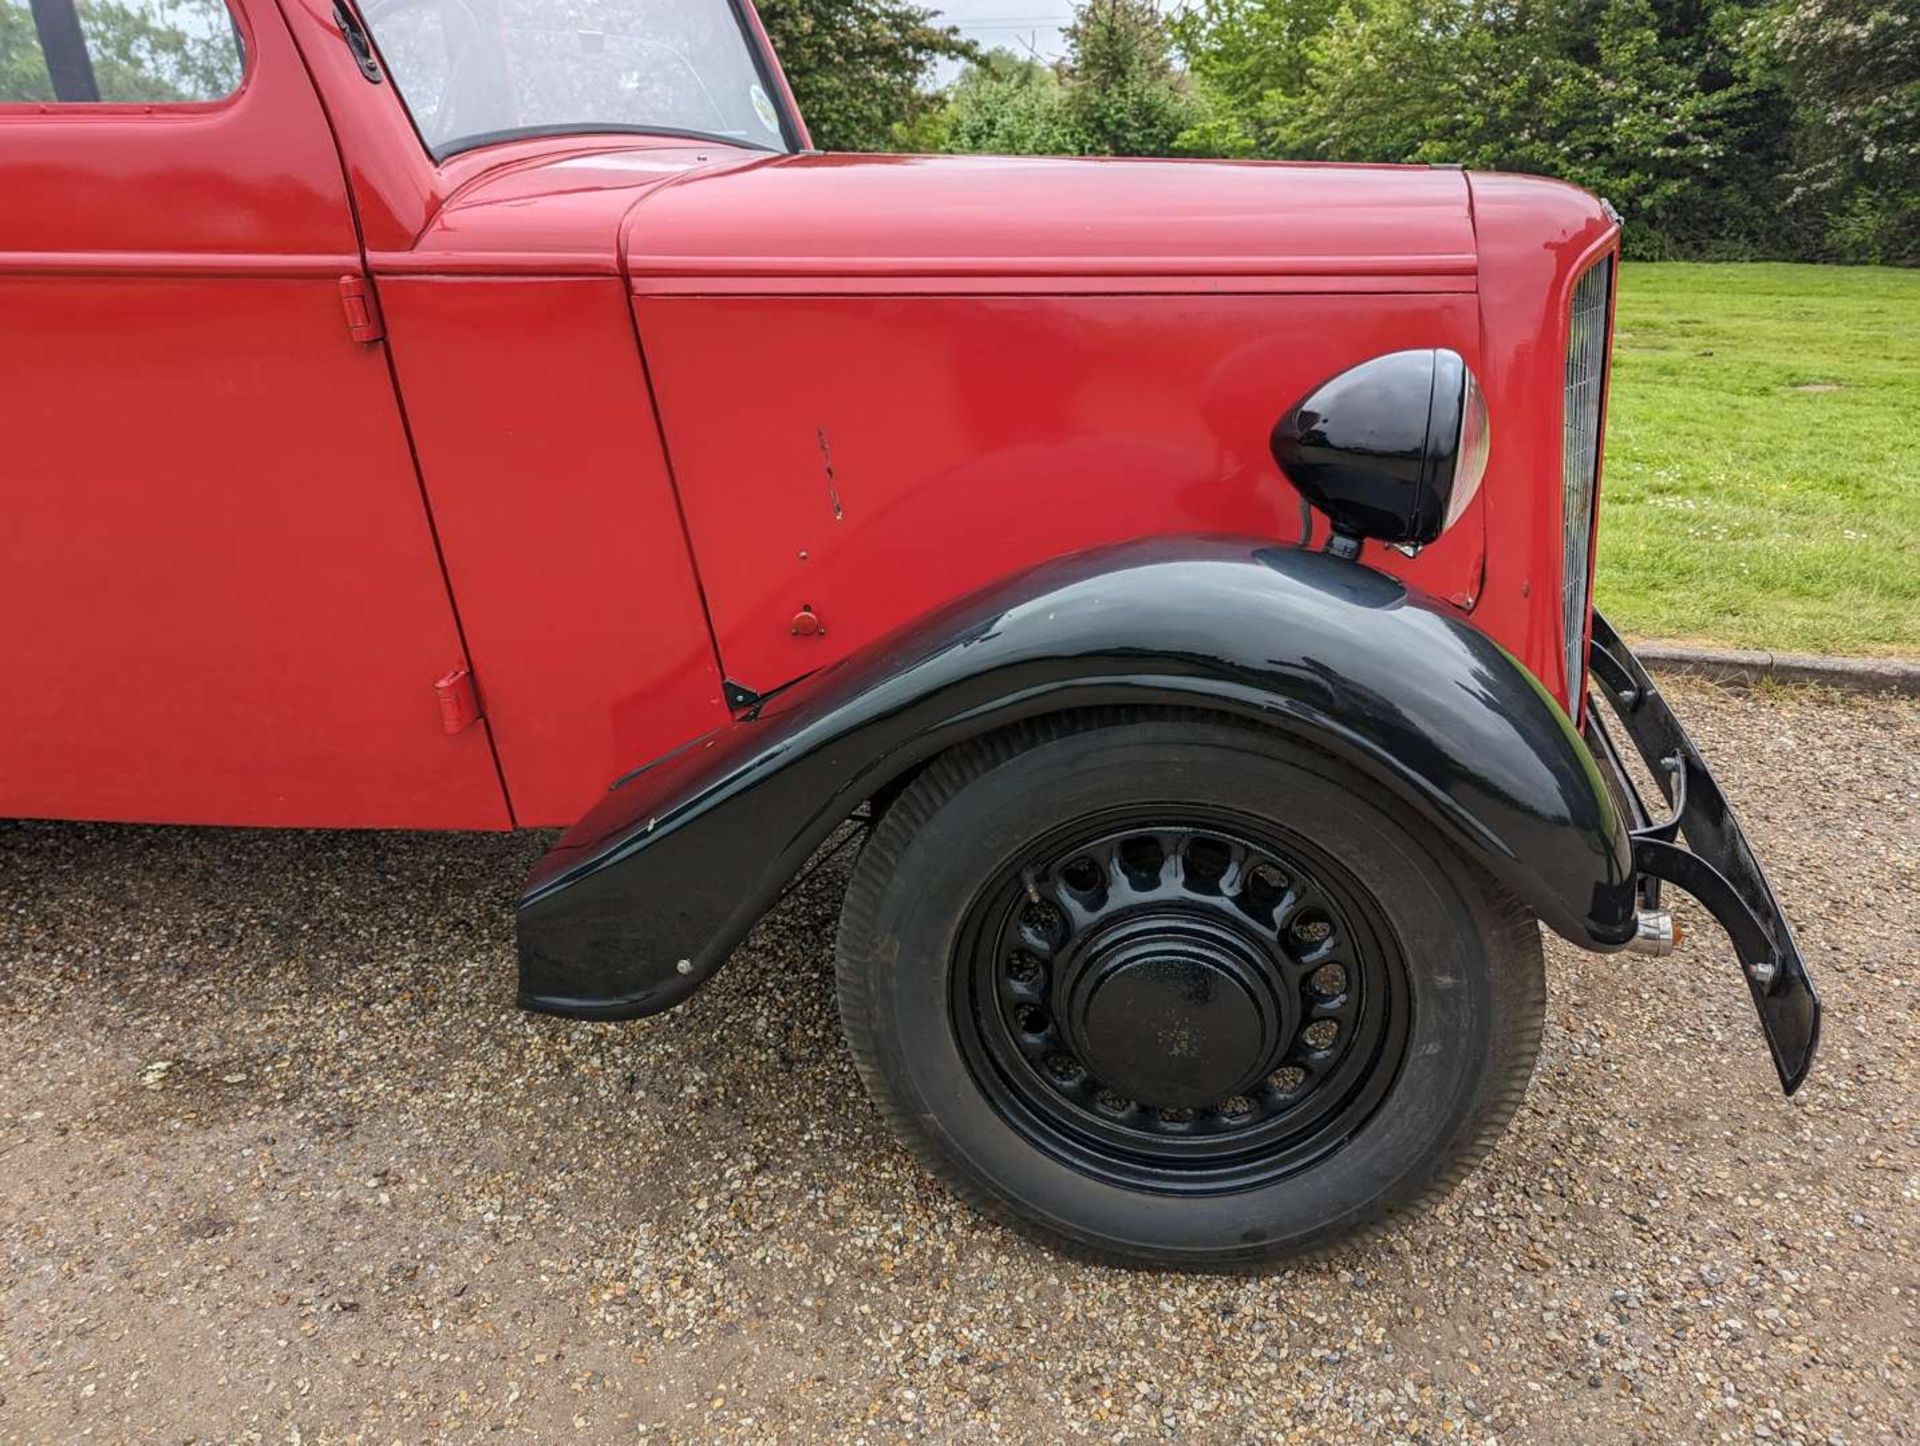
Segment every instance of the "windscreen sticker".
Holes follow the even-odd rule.
[[[778,134],[780,129],[778,113],[771,99],[761,85],[757,83],[751,86],[750,96],[754,110],[764,127],[771,133]]]

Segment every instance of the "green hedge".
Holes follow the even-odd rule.
[[[892,134],[901,148],[1106,154],[1172,154],[1444,163],[1557,175],[1608,197],[1626,217],[1629,254],[1644,258],[1833,260],[1920,264],[1920,7],[1911,0],[1259,0],[1195,0],[1164,17],[1154,0],[1083,0],[1068,36],[1069,60],[1054,67],[1000,53],[979,60],[933,104],[916,109]]]

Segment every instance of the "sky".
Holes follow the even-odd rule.
[[[1072,0],[925,0],[965,34],[985,47],[1002,47],[1024,53],[1032,50],[1045,60],[1058,59],[1062,51],[1060,28],[1072,18]]]

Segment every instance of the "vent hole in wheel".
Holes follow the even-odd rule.
[[[1158,880],[1165,860],[1164,850],[1158,840],[1144,835],[1125,840],[1119,847],[1118,853],[1123,871],[1137,884],[1150,885]]]
[[[1093,858],[1082,856],[1071,861],[1062,868],[1060,876],[1067,888],[1079,895],[1091,895],[1098,892],[1106,877],[1103,869]]]
[[[1327,964],[1314,971],[1308,980],[1308,987],[1313,994],[1324,1001],[1337,998],[1347,992],[1348,978],[1345,968],[1338,964]]]
[[[1295,947],[1302,952],[1310,952],[1330,940],[1333,932],[1332,922],[1326,914],[1318,910],[1308,910],[1299,915],[1289,927],[1288,934]]]
[[[1029,903],[1021,913],[1020,922],[1030,939],[1048,950],[1058,946],[1065,933],[1065,919],[1060,907],[1043,900]]]
[[[1188,884],[1202,891],[1215,890],[1231,862],[1231,854],[1226,845],[1218,840],[1202,836],[1191,840],[1187,846],[1185,856],[1185,873]]]
[[[1066,1054],[1057,1052],[1048,1055],[1043,1064],[1050,1077],[1058,1083],[1067,1084],[1076,1081],[1084,1074],[1084,1070],[1077,1060]]]
[[[1247,872],[1246,894],[1254,901],[1262,905],[1269,906],[1280,898],[1288,886],[1287,874],[1271,862],[1260,862],[1253,865]]]
[[[1311,1048],[1317,1051],[1322,1051],[1332,1048],[1339,1038],[1339,1026],[1334,1020],[1320,1020],[1309,1025],[1302,1033],[1302,1039]]]

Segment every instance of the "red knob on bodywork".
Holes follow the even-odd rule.
[[[808,607],[803,607],[792,620],[791,629],[793,635],[799,637],[810,637],[824,633],[824,627],[819,617]]]

